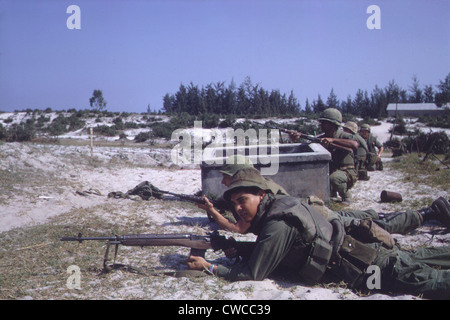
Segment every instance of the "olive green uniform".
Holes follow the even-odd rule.
[[[321,228],[321,232],[325,232],[329,239],[332,229],[322,215],[297,198],[279,195],[266,194],[259,206],[257,216],[253,219],[249,231],[259,236],[256,241],[252,244],[245,254],[245,261],[232,267],[218,266],[217,275],[232,281],[255,280],[263,280],[273,273],[279,267],[286,267],[298,275],[301,270],[305,267],[316,235],[316,224],[313,219],[327,227]],[[309,276],[303,275],[303,280],[309,280]],[[309,226],[304,229],[300,226]]]
[[[337,192],[343,199],[348,197],[347,192],[354,184],[357,180],[357,172],[355,168],[355,157],[353,152],[338,148],[334,148],[330,150],[332,159],[329,165],[330,181],[330,189],[332,197]],[[346,133],[339,129],[332,138],[343,139],[350,139],[355,140],[354,135]]]
[[[354,134],[354,139],[358,141],[359,142],[359,146],[356,152],[356,157],[355,161],[356,169],[358,170],[364,162],[366,160],[367,154],[369,151],[366,141],[357,133]]]
[[[376,170],[376,166],[378,166],[378,168],[382,168],[381,163],[380,161],[380,165],[377,165],[377,161],[378,153],[376,147],[379,151],[383,145],[379,142],[377,138],[371,134],[370,134],[367,140],[368,154],[367,152],[365,167],[366,165],[367,170],[372,171]]]
[[[350,226],[355,220],[362,219],[370,219],[386,231],[392,234],[400,234],[405,235],[421,226],[423,222],[420,214],[416,211],[410,210],[399,212],[395,212],[387,215],[380,218],[379,214],[371,209],[366,210],[361,210],[345,211],[331,212],[328,216],[329,221],[336,218],[340,219],[346,227]]]
[[[256,242],[247,247],[244,261],[231,267],[219,265],[216,274],[231,281],[254,280],[262,280],[277,271],[282,271],[284,276],[291,276],[309,283],[313,279],[338,281],[351,279],[351,283],[355,288],[362,289],[366,288],[366,280],[369,275],[364,272],[369,265],[379,266],[381,275],[381,291],[388,292],[418,294],[433,298],[447,298],[450,291],[450,270],[444,270],[450,268],[450,247],[420,249],[416,253],[404,252],[395,247],[387,250],[378,243],[365,244],[345,235],[343,243],[337,246],[333,239],[338,232],[316,211],[296,198],[285,196],[266,194],[259,204],[257,215],[251,223],[250,231],[258,235]],[[329,241],[333,248],[338,248],[343,259],[338,260],[334,254],[326,258],[329,251],[327,247],[316,239]],[[325,264],[325,272],[318,277],[319,270]],[[439,266],[440,270],[430,267]],[[352,251],[355,247],[360,250]],[[320,246],[320,250],[313,250]]]

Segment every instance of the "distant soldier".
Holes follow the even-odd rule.
[[[369,152],[366,141],[358,133],[358,125],[352,121],[348,121],[343,127],[343,131],[354,135],[355,139],[359,142],[359,146],[356,152],[355,157],[355,169],[358,174],[358,180],[369,180],[369,177],[367,173],[367,169],[364,166],[367,157],[367,153]]]
[[[401,156],[406,153],[406,147],[399,137],[397,137],[390,140],[392,153],[392,157],[397,157]]]
[[[321,143],[331,154],[332,159],[329,165],[330,181],[330,191],[333,198],[337,192],[343,201],[349,201],[351,195],[348,191],[354,184],[357,180],[357,172],[355,169],[355,158],[354,154],[359,146],[353,135],[345,132],[340,129],[342,121],[342,115],[339,110],[333,108],[329,108],[324,110],[319,120],[324,135],[321,139]],[[290,136],[292,141],[296,141],[301,137],[301,133],[297,132],[293,132]]]
[[[374,135],[371,134],[371,130],[369,124],[363,124],[360,130],[360,134],[366,141],[369,152],[367,154],[366,164],[366,168],[368,171],[383,170],[383,165],[381,160],[381,156],[384,150],[383,146]]]
[[[224,195],[224,199],[230,202],[244,221],[250,224],[249,231],[257,235],[256,242],[241,243],[237,242],[235,246],[236,253],[244,258],[241,262],[231,266],[215,265],[198,256],[190,256],[186,261],[190,270],[208,270],[213,274],[231,281],[260,280],[276,275],[310,284],[336,282],[343,281],[356,290],[374,289],[368,278],[373,276],[373,268],[379,268],[375,274],[378,284],[375,288],[388,293],[407,293],[417,295],[421,294],[428,298],[449,299],[450,287],[450,262],[450,246],[423,248],[414,253],[403,251],[396,247],[386,248],[385,244],[375,238],[367,240],[364,236],[347,232],[338,218],[328,221],[319,213],[298,198],[270,193],[265,180],[259,175],[246,173],[242,170],[234,175],[230,185]],[[444,205],[448,213],[448,202]]]

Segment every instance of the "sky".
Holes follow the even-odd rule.
[[[450,0],[176,0],[0,0],[0,111],[50,108],[54,110],[87,109],[94,90],[101,90],[107,103],[106,110],[116,112],[146,112],[149,106],[153,112],[163,107],[163,95],[176,93],[181,84],[188,85],[192,83],[200,87],[219,82],[242,84],[247,77],[268,91],[277,90],[288,95],[292,91],[303,109],[307,98],[310,103],[320,95],[325,102],[332,89],[339,100],[346,100],[348,96],[354,97],[359,88],[370,92],[377,86],[384,89],[393,79],[403,90],[411,86],[413,76],[418,78],[420,86],[437,85],[450,73]],[[67,10],[72,5],[78,6],[79,10]],[[367,10],[371,5],[376,5],[378,10]]]

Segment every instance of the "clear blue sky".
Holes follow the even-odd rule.
[[[187,85],[191,82],[200,87],[224,80],[227,86],[233,80],[239,86],[247,76],[269,91],[276,89],[288,94],[292,90],[303,108],[307,97],[311,103],[320,94],[325,102],[332,88],[340,101],[355,96],[357,89],[372,91],[376,85],[383,88],[392,80],[405,90],[412,84],[412,77],[416,75],[421,85],[437,85],[450,71],[450,1],[446,0],[258,0],[134,0],[129,1],[73,0],[0,0],[0,111],[51,108],[55,110],[74,108],[87,109],[94,89],[102,90],[109,111],[145,112],[149,103],[152,110],[161,109],[163,95],[176,93],[181,83]],[[81,29],[68,30],[66,23],[71,14],[65,12],[71,4],[78,5],[81,11]],[[372,13],[365,12],[370,5],[379,5],[381,29],[368,30],[366,22]]]

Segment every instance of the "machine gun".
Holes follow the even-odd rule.
[[[137,246],[141,247],[148,246],[178,246],[191,248],[190,255],[204,257],[206,250],[211,249],[215,251],[222,250],[226,250],[232,248],[236,248],[237,252],[240,253],[240,247],[244,248],[246,244],[252,243],[250,242],[238,242],[232,237],[227,238],[216,231],[206,236],[189,234],[133,234],[108,236],[88,237],[83,237],[80,232],[76,237],[62,237],[59,241],[76,241],[80,243],[84,241],[105,241],[107,246],[103,262],[104,271],[106,272],[111,269],[107,264],[110,245],[115,245],[114,266],[117,255],[119,245],[130,246]]]

